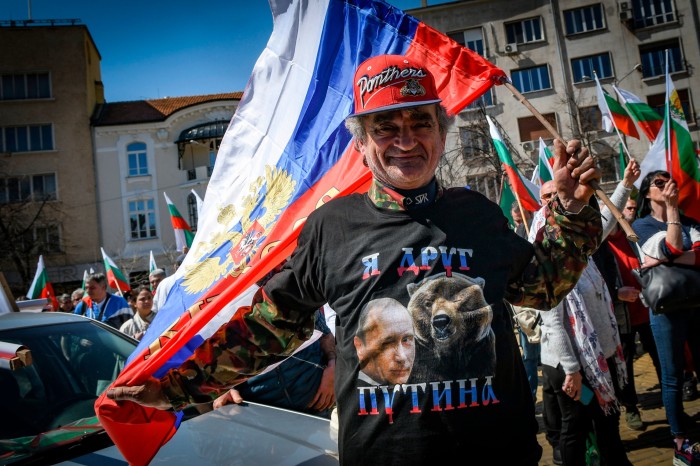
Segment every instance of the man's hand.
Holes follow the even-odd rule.
[[[578,213],[586,205],[595,191],[588,183],[599,180],[601,175],[587,149],[581,145],[579,140],[570,140],[566,146],[559,140],[555,138],[554,143],[555,160],[554,167],[555,184],[562,208],[569,212]]]
[[[315,395],[307,407],[320,412],[331,408],[335,404],[334,383],[335,360],[330,360],[328,366],[324,369],[319,386]]]
[[[149,407],[165,410],[171,409],[172,406],[162,391],[160,383],[157,379],[151,378],[144,383],[146,384],[129,387],[127,386],[122,386],[110,389],[107,393],[107,398],[116,401],[131,401]]]
[[[226,392],[222,395],[215,399],[213,403],[213,409],[218,409],[226,405],[231,403],[240,404],[244,402],[244,401],[239,392],[235,388],[231,388],[230,390]]]

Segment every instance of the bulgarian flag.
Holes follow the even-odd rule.
[[[520,174],[497,128],[489,116],[486,116],[488,122],[491,136],[499,158],[506,173],[512,190],[515,197],[519,199],[523,209],[534,212],[542,208],[538,201],[539,197],[539,188],[529,180]]]
[[[663,117],[655,110],[645,102],[631,92],[618,88],[613,85],[613,88],[621,99],[630,114],[635,120],[650,142],[654,142],[658,134],[663,123]]]
[[[194,236],[188,223],[184,219],[166,193],[164,192],[164,196],[168,205],[169,213],[170,211],[171,222],[174,229],[176,240],[176,246],[178,251],[183,252],[185,247],[190,248],[193,242]]]
[[[539,184],[540,186],[546,182],[554,179],[553,169],[554,161],[554,157],[550,150],[547,147],[543,139],[540,136],[539,141],[538,172],[539,176]]]
[[[104,265],[107,277],[108,283],[111,288],[116,289],[122,294],[131,289],[128,281],[111,258],[107,255],[101,246],[101,252],[103,257]]]
[[[53,289],[52,285],[48,280],[48,278],[42,254],[39,257],[36,273],[27,295],[29,299],[35,299],[46,298],[51,300],[54,310],[59,310],[59,305]]]
[[[596,75],[594,74],[597,90],[597,95],[598,105],[602,115],[603,128],[607,133],[612,133],[614,128],[618,131],[635,138],[639,140],[639,134],[633,119],[619,102],[608,94],[601,86]]]
[[[642,179],[650,172],[657,170],[664,170],[669,172],[678,185],[679,191],[679,200],[678,204],[684,215],[691,217],[700,222],[700,171],[698,167],[698,161],[681,103],[670,76],[667,71],[666,76],[666,93],[665,116],[663,123],[653,144],[640,166],[641,175],[635,184],[638,189]]]
[[[667,70],[666,75],[666,98],[664,128],[667,132],[666,146],[667,170],[676,182],[679,188],[679,198],[678,205],[685,215],[700,221],[700,170],[698,166],[698,161],[691,136],[680,99]]]
[[[501,193],[499,203],[499,205],[504,215],[508,220],[510,226],[514,229],[514,223],[511,212],[511,207],[516,200],[515,196],[506,180],[503,180],[501,188]]]

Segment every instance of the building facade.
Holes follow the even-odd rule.
[[[0,218],[0,266],[15,296],[26,294],[34,274],[39,253],[43,255],[50,279],[53,283],[80,283],[84,270],[101,261],[97,231],[96,183],[90,118],[96,105],[104,101],[99,52],[87,28],[73,20],[41,21],[0,21]],[[58,286],[57,292],[67,291]]]
[[[700,140],[695,99],[700,91],[700,75],[694,72],[700,64],[700,21],[697,0],[610,0],[583,2],[576,0],[467,0],[431,6],[424,2],[422,7],[407,12],[483,56],[492,63],[505,71],[518,91],[555,127],[564,139],[581,138],[596,157],[603,170],[603,187],[610,191],[621,177],[618,161],[620,146],[617,134],[603,131],[597,97],[594,70],[604,90],[614,96],[613,85],[632,93],[662,112],[665,95],[665,58],[668,50],[669,72],[682,103],[696,149]],[[552,136],[527,107],[520,102],[506,86],[496,86],[478,102],[459,114],[448,139],[447,153],[468,162],[478,148],[488,145],[483,133],[470,129],[484,119],[483,110],[500,124],[503,134],[512,144],[514,159],[524,173],[531,174],[538,156],[539,138],[551,144]],[[464,183],[497,200],[500,182],[493,167],[472,164],[463,170]],[[642,134],[640,139],[624,138],[630,153],[636,160],[642,161],[651,142]]]
[[[158,266],[171,273],[178,254],[170,213],[164,194],[171,200],[182,217],[195,232],[197,225],[197,196],[203,199],[221,140],[242,96],[242,91],[234,93],[167,98],[139,101],[109,103],[98,106],[93,120],[97,177],[97,200],[99,207],[99,240],[106,252],[133,282],[146,280],[151,251]]]

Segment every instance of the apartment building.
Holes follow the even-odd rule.
[[[121,270],[135,282],[147,278],[150,252],[153,254],[157,265],[170,273],[177,257],[176,241],[164,192],[193,230],[197,227],[197,196],[203,199],[222,138],[242,96],[242,92],[109,103],[99,105],[93,119],[97,181],[97,201],[100,213],[99,226],[100,242],[109,256],[115,259]]]
[[[0,21],[0,223],[0,267],[16,296],[26,293],[34,275],[39,254],[43,254],[50,280],[55,283],[80,284],[83,271],[101,262],[97,231],[96,183],[90,119],[96,105],[104,101],[99,52],[87,28],[76,20],[37,20],[31,21]],[[65,290],[59,285],[56,292]]]
[[[593,152],[603,170],[603,187],[610,191],[621,176],[618,162],[619,140],[616,134],[603,131],[596,95],[595,72],[604,90],[615,96],[613,84],[636,95],[663,113],[665,94],[665,58],[668,50],[669,72],[681,100],[696,148],[700,139],[700,130],[697,123],[697,99],[700,92],[700,76],[695,71],[700,64],[700,21],[697,0],[609,0],[584,2],[577,0],[466,0],[434,5],[424,2],[422,7],[407,12],[483,56],[493,64],[504,70],[523,97],[552,124],[564,138],[581,138]],[[500,182],[493,167],[472,164],[475,149],[488,144],[482,133],[473,131],[474,125],[485,119],[478,109],[479,105],[502,126],[502,134],[512,142],[516,162],[524,173],[531,174],[538,153],[539,137],[550,143],[553,137],[527,107],[517,100],[505,86],[497,86],[459,115],[448,139],[447,153],[461,160],[464,166],[464,183],[494,199],[498,197]],[[648,151],[649,141],[642,135],[640,140],[624,138],[630,152],[637,160],[642,160]]]

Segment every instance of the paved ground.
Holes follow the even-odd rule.
[[[622,439],[628,452],[628,457],[635,466],[666,465],[672,465],[673,451],[671,437],[660,395],[660,389],[654,367],[648,354],[644,354],[635,361],[635,383],[640,403],[640,410],[642,418],[646,425],[645,431],[632,431],[626,427],[623,414],[620,425]],[[537,405],[538,419],[540,423],[540,432],[538,439],[544,450],[540,466],[553,465],[552,458],[552,450],[545,438],[541,414],[541,401]],[[684,402],[685,411],[697,421],[696,427],[689,432],[689,436],[696,440],[700,440],[700,398],[690,402]],[[541,388],[538,391],[538,400],[541,400]]]

